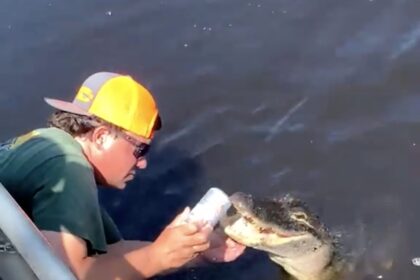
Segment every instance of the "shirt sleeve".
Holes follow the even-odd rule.
[[[64,155],[54,157],[48,160],[33,170],[28,179],[33,184],[37,184],[37,189],[32,201],[32,219],[39,229],[60,232],[66,231],[78,236],[86,241],[89,255],[106,252],[106,239],[101,210],[98,202],[97,189],[92,169],[88,166],[80,158],[75,156]]]
[[[102,218],[104,226],[105,233],[106,239],[107,244],[112,244],[122,240],[122,236],[116,225],[111,217],[106,210],[102,207],[101,208]]]

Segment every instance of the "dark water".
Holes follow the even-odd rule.
[[[420,256],[420,222],[418,218],[420,193],[420,2],[416,0],[275,0],[216,0],[90,1],[2,0],[0,5],[0,134],[2,139],[42,125],[50,111],[42,100],[43,96],[70,98],[84,78],[93,72],[105,70],[132,74],[155,94],[164,119],[164,130],[157,135],[147,169],[123,192],[105,191],[102,197],[127,238],[152,238],[186,205],[193,205],[210,186],[218,186],[227,192],[242,191],[261,196],[278,196],[289,192],[306,200],[335,234],[340,235],[345,248],[359,263],[355,279],[420,279],[420,269],[412,264],[412,258]],[[249,249],[237,262],[174,274],[161,279],[277,279],[277,267],[263,254]]]

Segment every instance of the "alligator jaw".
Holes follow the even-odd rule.
[[[238,212],[234,215],[225,217],[221,219],[220,223],[226,234],[236,241],[244,244],[247,246],[266,251],[275,253],[277,248],[283,244],[304,238],[304,234],[298,234],[284,231],[280,231],[270,226],[260,226],[251,215],[241,216]]]
[[[254,200],[249,194],[237,193],[231,196],[232,206],[220,221],[221,226],[227,235],[236,241],[250,247],[267,252],[271,260],[281,266],[293,279],[302,280],[333,280],[338,271],[340,266],[335,258],[334,247],[331,237],[315,215],[300,201],[289,197],[279,200]]]

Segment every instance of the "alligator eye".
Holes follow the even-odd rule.
[[[298,221],[307,221],[308,217],[307,217],[306,213],[302,212],[297,212],[292,214],[291,213],[291,218]]]
[[[237,212],[237,211],[235,207],[233,206],[229,206],[231,207],[227,210],[226,215],[228,216],[232,216],[238,213]]]

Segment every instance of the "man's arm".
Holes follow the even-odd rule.
[[[108,253],[111,254],[119,255],[123,255],[131,251],[133,251],[149,245],[153,243],[149,241],[129,240],[121,240],[121,241],[108,245]]]
[[[199,227],[193,224],[179,223],[184,219],[181,214],[168,226],[166,227],[155,241],[151,243],[136,241],[122,241],[110,246],[108,253],[94,256],[87,256],[86,241],[68,232],[41,231],[51,245],[56,253],[65,261],[79,279],[145,279],[169,270],[179,268],[193,259],[197,253],[206,250],[209,246],[207,235],[200,231]]]
[[[53,249],[72,270],[78,279],[145,279],[156,274],[161,270],[160,265],[152,255],[153,251],[150,246],[145,246],[129,253],[121,255],[119,252],[112,252],[105,254],[88,257],[87,255],[86,242],[78,237],[69,233],[63,232],[42,231],[42,232]]]
[[[191,268],[206,265],[210,263],[229,262],[236,260],[243,253],[246,248],[245,246],[237,243],[226,236],[220,228],[213,231],[209,228],[201,227],[201,230],[207,235],[209,235],[210,247],[205,251],[200,253],[193,259],[183,266],[183,268]],[[152,242],[132,240],[122,240],[114,244],[108,246],[108,252],[114,254],[125,254],[151,244]],[[168,269],[167,273],[173,272]]]

